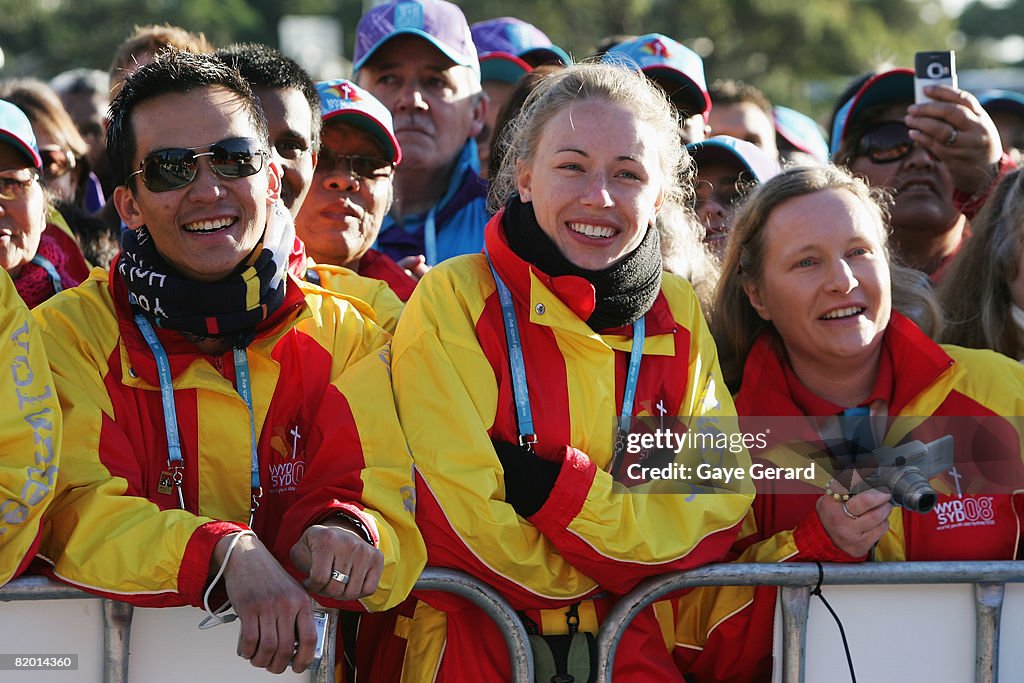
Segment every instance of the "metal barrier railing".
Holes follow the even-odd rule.
[[[714,565],[647,579],[620,599],[604,620],[597,638],[599,660],[597,680],[602,683],[610,683],[616,648],[626,628],[639,612],[658,600],[683,589],[707,586],[733,586],[772,585],[780,587],[783,622],[782,680],[786,683],[803,683],[807,619],[812,588],[819,583],[819,565],[803,563],[758,564],[735,563]],[[995,683],[998,675],[998,641],[1004,586],[1006,582],[1024,582],[1024,562],[1002,561],[981,562],[955,561],[951,562],[901,562],[822,565],[822,585],[908,584],[975,584],[976,636],[975,680],[979,683]]]
[[[483,610],[498,626],[501,631],[509,652],[512,674],[512,683],[534,683],[534,662],[525,626],[519,616],[493,588],[460,571],[455,570],[427,567],[414,587],[415,591],[439,590],[455,594],[467,599]]]
[[[975,584],[976,637],[975,680],[979,683],[996,683],[998,675],[998,640],[1005,583],[1024,582],[1024,563],[1011,561],[965,562],[908,562],[845,564],[823,564],[820,576],[818,565],[805,563],[721,564],[647,579],[620,599],[607,615],[597,636],[598,654],[597,681],[610,683],[617,645],[632,619],[647,606],[675,592],[694,587],[771,585],[780,587],[783,628],[782,682],[803,683],[807,620],[812,586],[824,585],[935,584]],[[443,591],[463,597],[481,609],[499,627],[509,652],[513,683],[533,683],[534,663],[525,627],[515,611],[493,588],[460,571],[427,567],[415,585],[414,591]],[[104,659],[104,683],[127,683],[132,605],[103,599]],[[92,595],[41,576],[21,577],[0,589],[0,601],[80,599],[96,599]],[[335,661],[337,610],[330,609],[327,640],[323,662]],[[322,666],[310,673],[312,683],[327,683],[333,680],[333,666]]]
[[[525,627],[517,614],[495,590],[461,571],[427,567],[415,585],[414,590],[448,592],[469,600],[493,619],[501,631],[509,651],[513,683],[532,683],[534,677],[533,660]],[[127,683],[128,678],[131,627],[133,614],[133,605],[113,600],[102,599],[104,655],[103,660],[103,683]],[[41,600],[98,599],[96,596],[40,576],[26,576],[16,579],[0,589],[0,602]],[[336,629],[338,609],[326,609],[329,616],[323,662],[334,662],[336,658]],[[333,681],[334,666],[323,665],[310,672],[310,682],[315,683],[329,683]]]
[[[0,602],[44,600],[88,599],[101,599],[102,603],[104,652],[103,657],[103,683],[127,683],[129,679],[129,661],[131,628],[134,609],[132,605],[123,602],[101,598],[42,576],[22,576],[0,588]],[[338,609],[321,608],[328,613],[327,637],[322,662],[335,662],[335,640]],[[310,683],[334,683],[334,666],[324,665],[310,671]]]

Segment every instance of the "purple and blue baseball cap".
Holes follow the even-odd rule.
[[[568,67],[573,62],[564,50],[553,43],[540,29],[529,23],[513,17],[502,17],[475,23],[470,27],[472,38],[478,52],[483,80],[494,80],[513,83],[534,67],[543,64],[557,62]]]
[[[722,159],[735,160],[748,175],[750,180],[762,183],[779,173],[781,169],[779,161],[759,147],[750,142],[725,135],[719,135],[702,141],[688,144],[686,148],[693,158],[699,171],[701,159]]]
[[[386,158],[396,164],[400,163],[402,156],[401,147],[394,133],[392,113],[370,93],[346,79],[317,82],[316,88],[320,97],[322,122],[326,123],[330,120],[339,120],[367,133],[377,141],[385,152]]]
[[[353,73],[358,72],[380,47],[392,38],[401,35],[415,35],[427,41],[458,65],[469,67],[479,76],[480,64],[467,21],[461,9],[456,5],[444,0],[400,0],[374,7],[364,14],[357,25],[353,64]]]
[[[796,110],[782,106],[773,106],[773,118],[777,135],[782,138],[798,150],[809,155],[822,164],[827,164],[829,160],[829,149],[821,128],[812,118]]]
[[[830,156],[834,158],[838,152],[844,139],[849,132],[853,123],[868,109],[880,105],[904,103],[911,104],[914,99],[914,73],[912,69],[900,68],[881,72],[872,76],[850,97],[838,108],[832,122],[829,146]]]
[[[22,110],[11,102],[0,100],[0,138],[9,144],[26,157],[32,167],[41,170],[42,162],[38,149],[36,139],[29,120]]]
[[[609,50],[602,58],[603,62],[639,70],[653,79],[676,83],[684,92],[668,93],[674,97],[685,96],[692,104],[693,109],[687,111],[691,115],[701,114],[706,122],[712,106],[704,71],[703,61],[699,55],[677,41],[662,34],[651,33],[620,43]]]

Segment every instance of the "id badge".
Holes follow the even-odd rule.
[[[174,488],[173,475],[171,471],[166,470],[161,472],[158,482],[157,493],[164,495],[168,495],[172,493]]]

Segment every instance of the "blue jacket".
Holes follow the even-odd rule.
[[[375,247],[396,261],[406,256],[425,255],[430,266],[454,256],[481,252],[483,245],[484,228],[490,217],[486,206],[487,182],[479,176],[479,164],[477,146],[474,139],[469,139],[459,155],[444,196],[426,213],[401,217],[400,222],[390,215],[385,218]]]

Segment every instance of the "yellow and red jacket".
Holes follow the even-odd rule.
[[[146,606],[199,605],[208,578],[212,550],[221,536],[247,528],[250,512],[250,413],[236,389],[232,354],[205,356],[179,333],[156,328],[170,362],[184,462],[184,510],[179,509],[176,492],[160,483],[168,463],[168,449],[156,363],[133,319],[123,281],[113,266],[110,275],[96,269],[85,283],[52,299],[36,310],[65,417],[65,463],[45,526],[41,551],[58,578],[91,591]],[[262,496],[251,528],[295,576],[287,551],[309,525],[340,512],[361,520],[386,560],[378,591],[359,602],[368,610],[386,609],[405,598],[425,563],[425,550],[414,524],[411,464],[392,404],[389,374],[389,336],[365,316],[366,304],[288,278],[285,302],[259,329],[248,349]]]
[[[615,599],[646,577],[720,560],[734,540],[754,493],[686,495],[661,493],[657,481],[627,489],[606,471],[610,465],[632,340],[630,327],[597,334],[584,322],[594,307],[594,288],[579,276],[549,277],[514,255],[504,237],[500,213],[487,225],[485,241],[493,265],[511,290],[518,319],[540,458],[563,458],[559,475],[545,505],[527,521],[506,502],[502,469],[491,440],[517,443],[518,435],[506,338],[495,283],[484,254],[456,257],[433,268],[421,281],[407,305],[394,342],[392,367],[396,404],[415,463],[417,483],[417,521],[427,543],[430,565],[462,569],[497,589],[518,610],[524,610],[544,633],[566,633],[565,607],[580,602],[581,630],[590,632]],[[678,415],[711,420],[734,415],[732,401],[720,375],[716,350],[691,287],[683,279],[666,274],[658,298],[645,316],[647,332],[636,390],[634,415]],[[409,637],[404,680],[459,680],[508,680],[507,654],[498,633],[479,612],[459,600],[423,595],[410,624],[399,621],[398,631]],[[615,673],[624,680],[678,679],[667,653],[666,638],[650,610],[636,619],[619,649]],[[738,459],[750,463],[745,449]]]
[[[344,267],[317,263],[311,258],[307,258],[307,269],[305,277],[307,281],[311,280],[309,271],[313,271],[319,281],[314,283],[330,291],[359,299],[370,305],[374,313],[374,321],[391,334],[395,332],[404,304],[388,283],[380,279],[363,275]]]
[[[401,301],[405,302],[409,299],[418,281],[412,277],[390,257],[383,253],[370,248],[359,260],[359,273],[365,277],[373,278],[385,281]]]
[[[958,468],[966,472],[973,468],[961,458],[983,451],[982,458],[998,451],[1005,456],[998,466],[1003,492],[975,489],[965,480],[961,491],[948,471],[930,481],[939,498],[933,511],[923,514],[895,507],[889,518],[889,529],[874,549],[875,561],[970,560],[1009,560],[1018,558],[1024,507],[1021,418],[1024,413],[1024,366],[995,352],[935,344],[909,320],[895,312],[885,333],[878,376],[872,394],[888,403],[889,422],[883,445],[895,446],[910,436],[925,443],[946,434],[953,434]],[[676,658],[682,670],[692,673],[694,681],[737,682],[770,680],[775,589],[769,586],[696,589],[679,603]],[[737,562],[813,561],[852,562],[864,559],[849,556],[832,543],[814,508],[829,475],[822,473],[823,480],[807,485],[807,493],[776,493],[769,482],[758,482],[758,493],[734,550]],[[842,409],[816,397],[800,383],[781,354],[777,340],[770,332],[757,339],[748,357],[736,403],[744,430],[763,431],[767,416],[828,416]],[[769,443],[767,451],[751,454],[758,460],[807,464],[797,445]]]
[[[62,435],[62,417],[55,388],[37,325],[6,271],[0,272],[0,343],[3,350],[0,371],[0,390],[5,408],[0,413],[0,431],[3,435],[0,457],[0,586],[22,572],[37,552],[44,513],[56,490]]]

